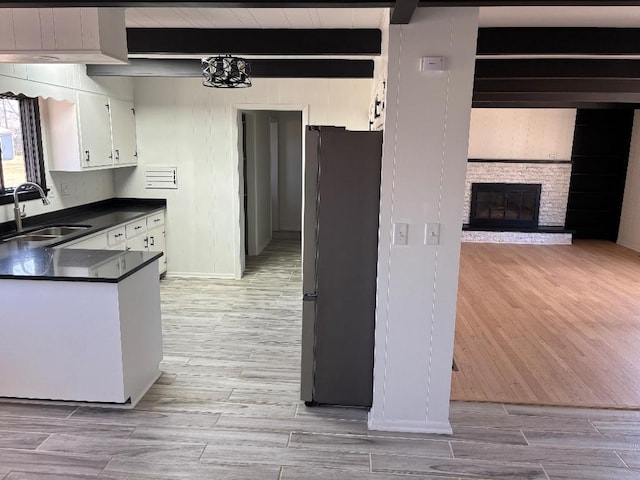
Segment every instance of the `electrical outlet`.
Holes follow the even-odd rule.
[[[67,183],[61,183],[60,186],[60,192],[62,196],[66,196],[70,194],[69,189],[69,187]]]

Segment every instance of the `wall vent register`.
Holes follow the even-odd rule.
[[[470,227],[493,227],[497,229],[536,229],[538,224],[541,184],[487,183],[473,183],[471,195]]]
[[[177,189],[177,167],[171,167],[159,166],[153,167],[149,166],[145,171],[145,189]]]

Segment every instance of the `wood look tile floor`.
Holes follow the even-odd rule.
[[[165,356],[162,378],[133,411],[83,407],[0,404],[0,479],[7,480],[206,480],[401,480],[454,479],[571,480],[640,479],[640,411],[592,410],[452,402],[451,414],[454,436],[368,432],[365,411],[354,409],[332,408],[307,408],[298,400],[301,290],[299,241],[281,240],[273,242],[262,257],[249,260],[246,277],[241,280],[164,279],[162,285]]]
[[[576,240],[572,246],[486,244],[466,243],[462,247],[456,330],[455,357],[459,370],[452,376],[452,399],[462,400],[555,405],[640,408],[640,254],[611,242]]]

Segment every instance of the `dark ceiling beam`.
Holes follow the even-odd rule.
[[[605,105],[617,105],[621,107],[634,108],[640,101],[640,60],[588,59],[477,59],[474,83],[473,107],[480,108],[600,108]]]
[[[199,7],[238,8],[326,8],[364,8],[393,7],[395,2],[391,1],[369,0],[300,0],[250,1],[206,0],[194,1],[166,0],[0,0],[0,7],[7,8],[41,8],[64,7],[178,7],[182,8]],[[640,5],[640,0],[423,0],[419,2],[419,7],[439,7],[443,6],[456,7],[472,6],[476,7],[483,6],[635,6]]]
[[[492,99],[486,100],[474,99],[472,103],[472,108],[558,108],[569,109],[586,108],[595,109],[600,108],[633,110],[640,109],[640,103],[625,103],[603,102],[562,101],[561,99],[553,98],[547,98],[534,101],[511,100],[505,99],[501,101]]]
[[[393,24],[406,24],[410,23],[412,17],[419,3],[419,0],[397,0],[392,10],[391,14],[390,23]]]
[[[186,28],[127,28],[128,54],[183,54],[206,55],[216,53],[247,55],[362,55],[369,56],[381,54],[381,31],[377,29],[208,29]]]
[[[421,0],[419,7],[440,7],[445,6],[458,7],[475,6],[473,7],[492,6],[636,6],[640,5],[640,0]]]
[[[476,92],[473,96],[473,106],[478,106],[484,104],[498,104],[524,107],[537,104],[541,106],[547,106],[563,104],[571,104],[594,105],[606,103],[611,104],[640,104],[640,94],[636,93],[609,93],[605,92],[591,93],[569,93],[565,92],[557,93],[543,92],[527,93],[517,92],[498,95],[494,93]]]
[[[250,66],[250,76],[255,78],[373,78],[374,64],[373,60],[313,59],[253,59],[248,61]],[[92,76],[156,77],[202,77],[201,61],[197,59],[130,59],[128,65],[87,65],[87,75]]]
[[[201,29],[179,28],[127,28],[129,52],[133,54],[203,54],[218,53],[268,55],[379,55],[381,51],[381,33],[379,29]],[[477,52],[478,56],[489,55],[640,55],[640,29],[620,28],[483,28],[479,29]]]
[[[572,94],[585,93],[640,94],[640,79],[597,79],[589,78],[573,79],[562,78],[558,79],[474,79],[474,92],[491,93],[497,94],[510,93],[533,94],[531,93]]]
[[[217,0],[184,1],[176,0],[0,0],[0,8],[31,8],[80,7],[172,7],[189,8],[193,7],[208,8],[322,8],[368,8],[389,7],[393,6],[394,1],[366,0],[288,0],[266,1],[239,1]]]
[[[548,59],[489,59],[477,58],[475,68],[475,79],[502,79],[506,78],[535,79],[568,78],[592,78],[627,79],[640,78],[640,60],[620,59],[562,59],[558,58]]]
[[[521,28],[504,27],[500,28],[480,28],[478,34],[477,55],[640,55],[640,29],[630,28],[555,27],[531,27]]]

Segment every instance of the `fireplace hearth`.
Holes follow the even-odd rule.
[[[475,227],[490,228],[498,230],[534,230],[538,228],[538,222],[541,188],[541,184],[501,183],[472,183],[469,227]]]

